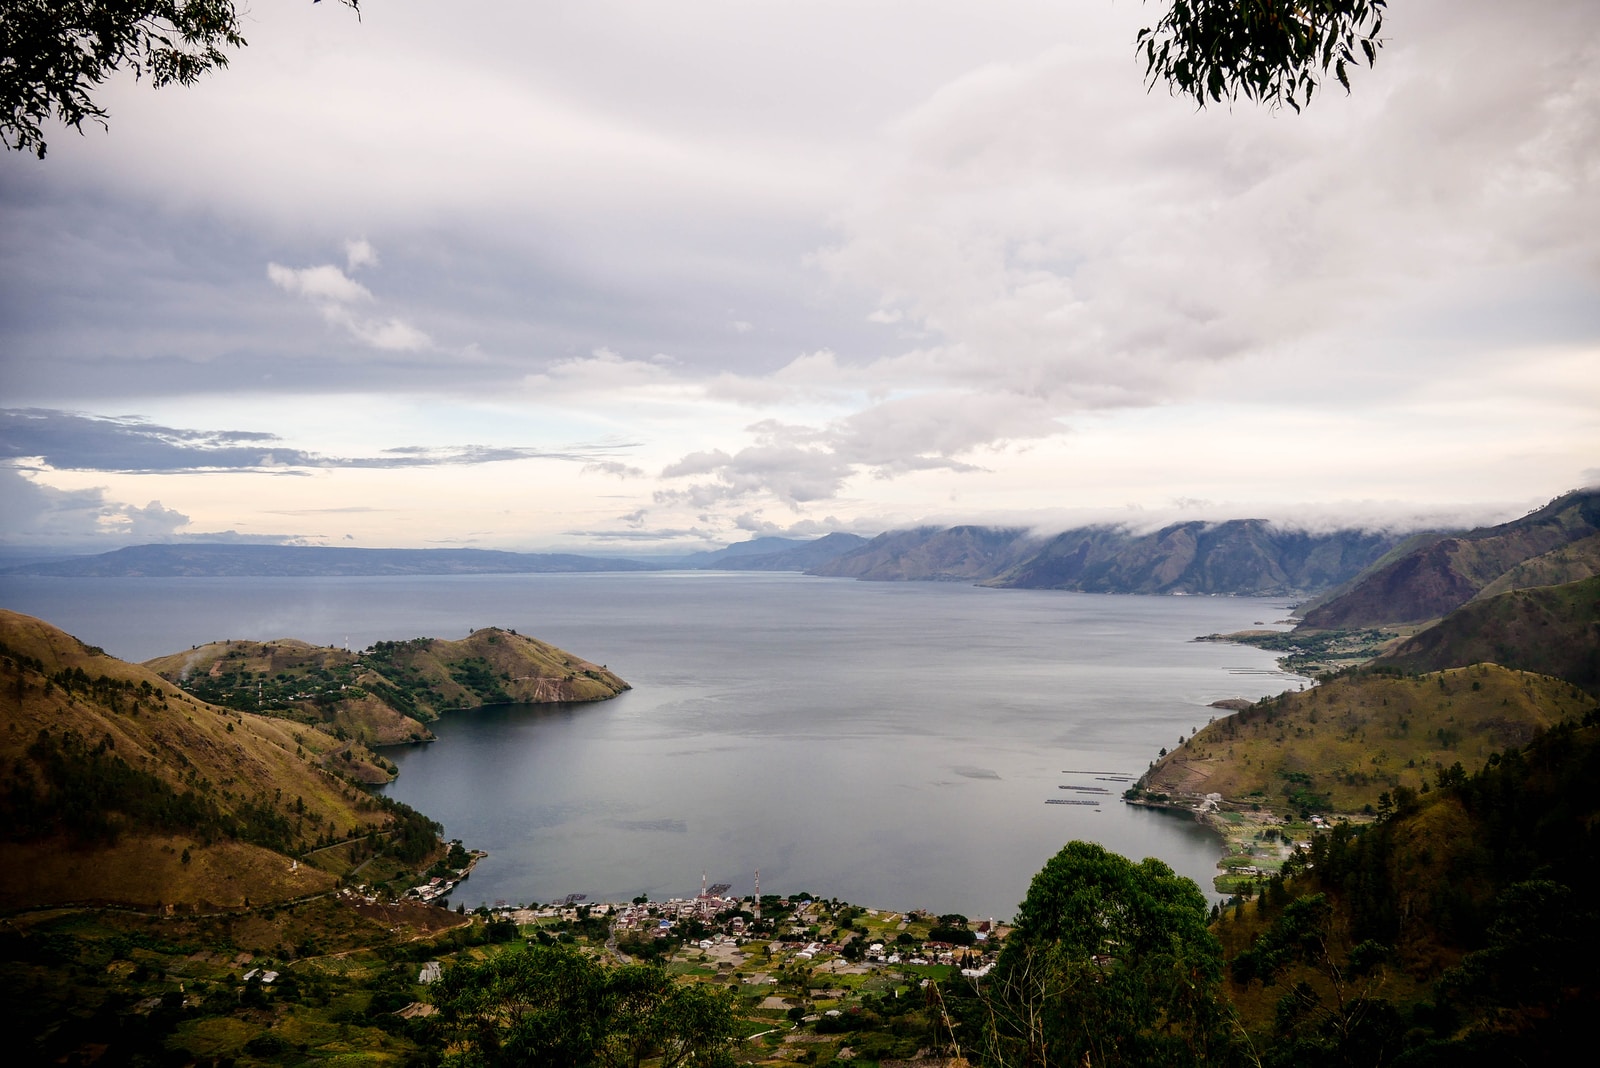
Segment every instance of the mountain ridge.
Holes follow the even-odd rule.
[[[1600,564],[1600,521],[1600,489],[1590,488],[1570,491],[1520,519],[1432,541],[1364,574],[1341,595],[1317,604],[1304,613],[1299,629],[1309,631],[1418,624],[1439,618],[1475,599],[1518,567],[1530,572],[1532,562],[1555,553],[1546,570],[1565,578],[1589,577]]]
[[[1026,528],[962,526],[944,528],[929,526],[890,532],[807,573],[879,581],[967,581],[1000,588],[1055,589],[1082,592],[1151,594],[1301,596],[1351,579],[1403,540],[1401,535],[1355,529],[1316,534],[1258,519],[1220,521],[1188,521],[1141,534],[1115,525],[1086,526],[1044,537]]]

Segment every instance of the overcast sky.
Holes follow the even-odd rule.
[[[338,5],[274,0],[249,11],[246,50],[191,90],[109,84],[110,132],[52,129],[47,159],[6,152],[0,169],[0,546],[87,548],[186,538],[641,552],[781,535],[973,521],[1061,528],[1081,521],[1257,516],[1312,524],[1500,521],[1600,477],[1600,5],[1588,0],[1393,0],[1379,62],[1299,115],[1245,104],[1203,110],[1144,84],[1133,35],[1159,13],[1158,0],[674,0],[670,3],[365,0],[361,20]]]

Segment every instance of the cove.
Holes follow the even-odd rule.
[[[868,583],[785,574],[675,573],[375,578],[6,579],[0,591],[9,607],[40,616],[123,659],[140,660],[219,638],[290,638],[362,648],[376,640],[459,636],[486,624],[518,629],[612,668],[635,687],[615,700],[588,705],[503,707],[450,713],[434,726],[437,743],[385,750],[402,771],[386,791],[443,823],[446,835],[491,853],[452,899],[466,904],[549,901],[579,892],[594,900],[693,895],[703,873],[746,894],[759,868],[763,892],[810,893],[888,909],[1010,917],[1036,871],[1070,838],[1090,839],[1135,859],[1155,855],[1208,890],[1221,845],[1192,820],[1122,805],[1118,776],[1138,775],[1155,755],[1218,713],[1208,703],[1224,697],[1258,698],[1296,685],[1263,650],[1191,639],[1283,619],[1288,605],[1274,600],[1093,595],[927,583]]]

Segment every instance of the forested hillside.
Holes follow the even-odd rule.
[[[1562,1058],[1585,1045],[1600,994],[1591,954],[1600,940],[1600,918],[1590,892],[1600,874],[1599,804],[1593,786],[1600,774],[1600,731],[1592,710],[1582,726],[1569,722],[1544,732],[1524,747],[1498,752],[1471,774],[1454,767],[1437,774],[1427,795],[1402,787],[1391,811],[1366,828],[1339,825],[1266,885],[1257,899],[1225,909],[1216,928],[1230,960],[1230,993],[1249,1028],[1259,1033],[1267,1064],[1463,1065],[1534,1064]]]

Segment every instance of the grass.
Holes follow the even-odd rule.
[[[1440,768],[1459,762],[1468,767],[1479,767],[1492,752],[1524,743],[1535,731],[1581,714],[1593,701],[1572,685],[1555,679],[1482,664],[1412,677],[1371,674],[1342,675],[1305,692],[1289,692],[1212,722],[1164,759],[1145,777],[1144,789],[1179,796],[1216,792],[1235,804],[1256,804],[1280,812],[1312,811],[1359,813],[1399,785],[1418,790]]]

